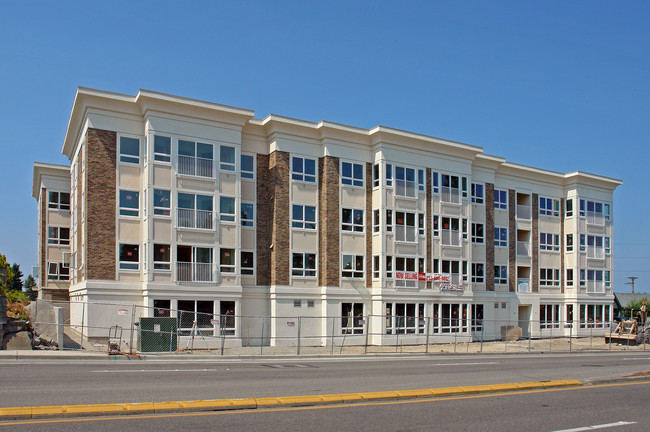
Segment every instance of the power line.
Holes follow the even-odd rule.
[[[631,289],[632,294],[634,294],[635,288],[635,280],[639,278],[635,276],[627,277],[630,281],[631,282],[625,282],[626,285],[631,285],[632,291]]]

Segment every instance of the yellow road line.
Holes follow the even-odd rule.
[[[0,426],[8,426],[42,424],[103,421],[148,419],[205,416],[246,414],[314,410],[389,405],[424,403],[507,396],[566,391],[587,390],[597,388],[625,386],[648,385],[650,381],[643,382],[618,383],[573,387],[534,389],[514,392],[499,392],[487,394],[471,394],[456,396],[387,401],[365,402],[360,403],[294,407],[270,408],[251,410],[237,410],[202,412],[150,415],[125,416],[86,418],[68,418],[44,420],[4,422],[0,422]]]

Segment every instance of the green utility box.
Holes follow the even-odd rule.
[[[173,352],[177,350],[177,319],[172,317],[144,317],[140,319],[138,327],[138,351],[143,352]]]

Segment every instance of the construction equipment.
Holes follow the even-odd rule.
[[[115,354],[121,354],[121,346],[122,334],[123,330],[121,326],[116,325],[109,328],[108,345],[108,355]]]
[[[641,324],[635,319],[620,321],[614,331],[605,335],[605,343],[615,343],[627,345],[637,345],[646,343],[650,343],[650,320],[645,321],[645,325]]]

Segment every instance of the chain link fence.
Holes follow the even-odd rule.
[[[300,316],[249,316],[235,315],[232,309],[226,309],[217,314],[179,303],[179,309],[154,307],[150,308],[132,304],[37,300],[30,305],[35,332],[35,344],[41,349],[81,350],[124,354],[159,353],[208,353],[239,356],[308,354],[315,355],[397,353],[476,353],[601,351],[627,349],[645,350],[650,341],[650,326],[633,321],[518,321],[396,315]]]

